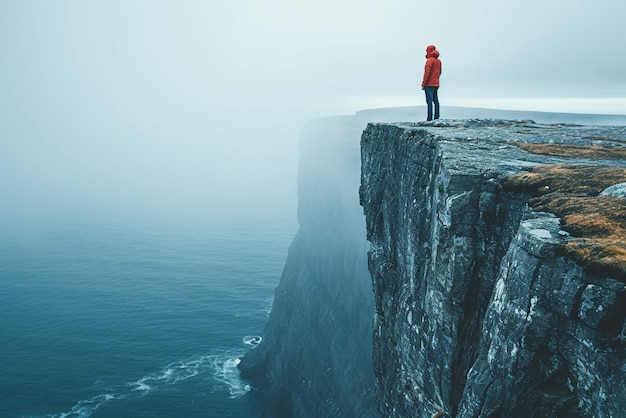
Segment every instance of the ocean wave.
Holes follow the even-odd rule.
[[[239,398],[250,390],[250,386],[244,383],[240,376],[237,366],[240,361],[240,357],[244,354],[244,350],[225,350],[215,354],[203,355],[169,364],[157,372],[151,373],[137,380],[113,388],[104,393],[96,395],[88,399],[78,401],[69,411],[41,416],[41,418],[88,418],[98,409],[107,403],[118,400],[138,399],[150,393],[158,391],[196,377],[210,377],[216,384],[214,390],[227,390],[231,399]]]
[[[258,336],[246,336],[242,338],[244,345],[255,347],[262,341],[262,337]]]
[[[273,306],[274,298],[273,296],[267,300],[267,302],[266,306],[264,310],[266,318],[269,318]]]
[[[115,399],[121,399],[122,396],[107,393],[98,395],[86,400],[81,400],[68,411],[62,413],[46,415],[41,418],[89,418],[93,412],[106,403]]]
[[[203,356],[169,364],[158,372],[152,373],[136,381],[125,384],[132,391],[137,391],[146,393],[150,391],[154,388],[158,389],[164,386],[173,385],[177,383],[194,377],[200,374],[209,371],[212,366],[211,360],[214,356],[209,355]]]
[[[213,366],[214,368],[214,378],[228,387],[229,392],[232,399],[241,397],[242,396],[251,389],[249,385],[245,384],[241,378],[237,366],[240,362],[240,356],[244,354],[242,353],[236,356],[228,355],[225,357],[218,357],[214,358]]]

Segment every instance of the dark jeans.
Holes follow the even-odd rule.
[[[429,121],[433,119],[433,103],[434,105],[434,119],[439,119],[440,115],[440,108],[438,98],[438,86],[425,86],[424,90],[425,92],[427,107],[427,120]]]

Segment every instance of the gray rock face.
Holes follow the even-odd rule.
[[[609,187],[600,193],[600,195],[605,196],[622,197],[626,197],[626,183],[620,183]]]
[[[413,124],[369,124],[361,139],[362,170],[360,196],[364,211],[370,248],[368,262],[373,284],[375,305],[373,345],[377,406],[382,417],[431,417],[435,415],[461,417],[626,417],[626,291],[623,283],[608,275],[593,275],[557,251],[557,246],[569,238],[555,216],[530,210],[526,193],[502,188],[502,179],[538,164],[596,164],[626,166],[626,160],[596,161],[531,154],[521,150],[514,142],[592,145],[591,138],[626,140],[626,129],[618,127],[586,127],[570,125],[539,125],[528,121],[462,120]]]

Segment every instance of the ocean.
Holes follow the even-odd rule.
[[[157,218],[89,216],[47,219],[5,226],[0,237],[0,398],[0,417],[153,417],[258,417],[245,395],[249,388],[239,377],[236,360],[259,341],[286,258],[289,245],[296,231],[295,211],[279,210],[248,218],[228,217],[226,221],[161,219]]]

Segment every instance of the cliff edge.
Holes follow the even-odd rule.
[[[373,354],[378,410],[384,417],[609,417],[626,416],[626,289],[626,197],[626,129],[622,127],[535,124],[531,121],[483,120],[450,120],[432,123],[370,123],[361,138],[361,197],[370,249],[367,260],[374,290]]]

